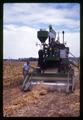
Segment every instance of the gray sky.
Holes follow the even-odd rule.
[[[71,47],[70,48],[70,52],[71,52],[77,57],[81,56],[80,55],[80,4],[76,3],[35,3],[5,3],[3,13],[4,11],[3,18],[3,57],[6,58],[13,58],[34,57],[38,57],[38,51],[40,47],[38,46],[36,46],[36,42],[40,43],[40,42],[37,37],[37,31],[41,28],[48,30],[49,23],[50,24],[51,24],[57,33],[59,32],[60,36],[60,40],[62,43],[62,32],[64,29],[65,33],[65,41],[67,42],[67,46]]]

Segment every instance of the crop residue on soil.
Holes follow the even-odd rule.
[[[8,62],[4,62],[4,74],[3,79],[4,77],[3,84],[3,112],[4,116],[13,117],[20,117],[18,116],[25,117],[63,117],[68,117],[79,116],[80,114],[80,91],[79,80],[76,80],[77,86],[76,84],[76,88],[74,92],[70,94],[67,94],[63,92],[53,91],[53,92],[48,90],[47,86],[42,84],[42,83],[39,85],[35,85],[32,89],[32,91],[26,92],[22,92],[20,88],[21,88],[22,81],[23,79],[22,72],[22,68],[23,62],[14,62],[14,61],[10,63]],[[76,74],[78,77],[79,79],[78,73],[77,71]],[[36,63],[31,63],[34,64]],[[5,65],[6,63],[6,67]]]

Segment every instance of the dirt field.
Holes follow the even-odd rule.
[[[53,91],[48,91],[47,86],[40,84],[42,85],[37,85],[32,88],[32,91],[28,92],[23,92],[21,91],[21,87],[23,80],[22,70],[23,62],[19,62],[13,61],[14,62],[8,61],[4,61],[6,62],[3,62],[3,98],[3,112],[4,116],[9,117],[45,117],[71,117],[75,116],[76,117],[80,116],[80,88],[79,73],[77,68],[75,68],[75,72],[76,88],[74,92],[70,94],[68,94],[61,92],[56,91],[52,92]],[[30,64],[37,65],[34,62]]]

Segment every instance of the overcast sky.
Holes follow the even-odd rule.
[[[37,41],[40,45],[40,42],[37,37],[37,31],[41,28],[48,30],[49,23],[50,24],[52,25],[54,30],[58,33],[59,31],[60,36],[60,40],[62,43],[62,33],[63,29],[65,31],[65,35],[64,38],[67,43],[67,45],[65,45],[70,47],[70,52],[76,56],[77,57],[81,56],[80,55],[80,4],[78,3],[37,3],[6,3],[4,4],[3,17],[3,58],[17,58],[38,57],[38,51],[40,47],[36,45]]]

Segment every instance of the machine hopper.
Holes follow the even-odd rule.
[[[44,43],[48,37],[48,31],[42,30],[41,30],[37,32],[37,36],[41,43]]]

